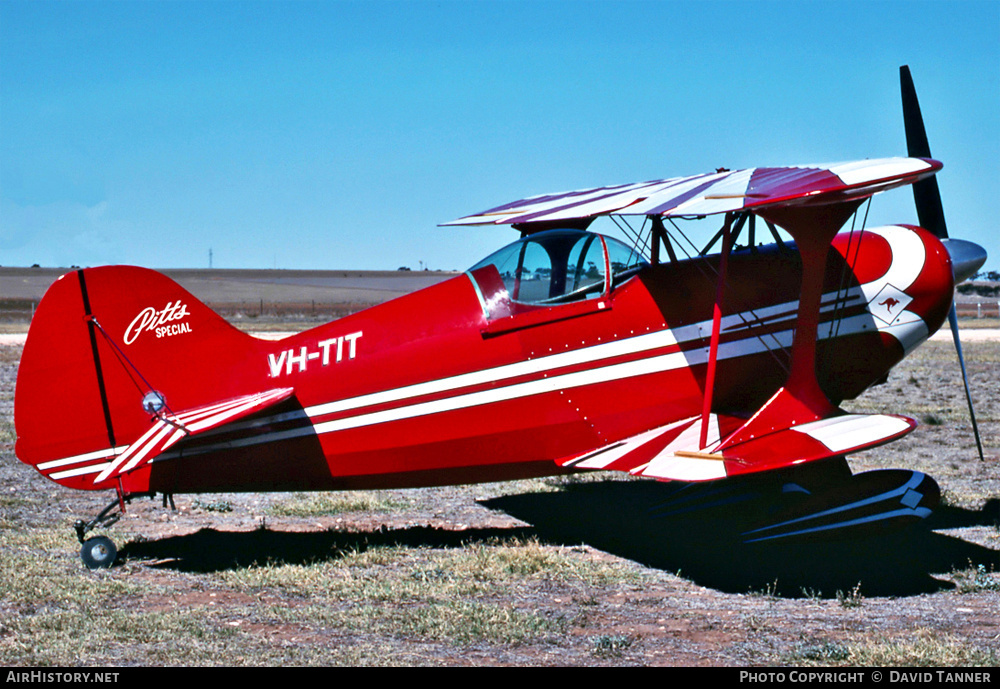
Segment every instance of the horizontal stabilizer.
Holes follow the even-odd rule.
[[[744,424],[744,420],[734,417],[714,414],[710,416],[707,447],[699,447],[701,417],[694,417],[648,431],[590,452],[560,460],[559,465],[569,468],[615,470],[663,480],[702,481],[782,468],[859,451],[897,439],[916,427],[916,422],[906,417],[894,415],[845,414],[787,427],[729,447],[719,453],[720,437],[725,437]]]
[[[149,429],[111,462],[102,466],[99,474],[94,480],[95,484],[133,470],[161,454],[184,438],[207,432],[283,402],[293,394],[294,388],[277,388],[175,413],[164,410],[160,411]]]

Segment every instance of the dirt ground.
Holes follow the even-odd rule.
[[[310,496],[275,494],[176,496],[176,511],[148,499],[131,504],[126,518],[108,531],[121,549],[116,567],[92,573],[81,566],[72,521],[95,514],[110,496],[64,490],[16,460],[13,450],[13,391],[20,346],[0,346],[0,526],[5,562],[0,571],[0,665],[297,665],[645,665],[658,666],[889,665],[996,665],[1000,656],[1000,342],[971,342],[965,347],[987,460],[977,460],[953,351],[949,343],[930,342],[894,371],[888,381],[845,407],[909,414],[922,425],[906,439],[851,458],[853,471],[892,467],[916,468],[937,478],[944,503],[926,522],[905,531],[838,541],[751,546],[727,537],[727,520],[657,517],[665,485],[610,475],[349,495],[346,508],[317,507]],[[159,636],[138,623],[155,617],[164,630]],[[98,612],[80,598],[100,599]]]

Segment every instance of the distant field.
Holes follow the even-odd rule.
[[[230,320],[253,319],[269,320],[299,316],[299,320],[329,320],[392,299],[453,277],[457,273],[437,271],[332,271],[168,269],[161,271],[204,302]],[[51,284],[70,268],[0,268],[0,323],[28,323],[35,307]]]
[[[455,276],[455,272],[431,271],[352,271],[167,269],[162,271],[240,329],[256,331],[300,331],[415,291]],[[0,333],[21,333],[26,331],[35,308],[50,285],[70,268],[0,268]],[[997,298],[958,295],[957,306],[963,328],[1000,328],[1000,306]]]

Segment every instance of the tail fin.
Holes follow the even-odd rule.
[[[176,283],[155,271],[134,267],[116,266],[74,271],[63,276],[52,285],[35,312],[19,367],[15,396],[16,455],[62,485],[76,488],[103,489],[118,485],[110,478],[95,482],[109,463],[149,430],[164,403],[167,415],[253,393],[269,387],[267,379],[246,362],[259,348],[259,340],[238,331]]]

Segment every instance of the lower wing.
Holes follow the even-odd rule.
[[[808,423],[792,424],[753,439],[718,449],[727,437],[745,424],[745,419],[726,415],[709,415],[708,444],[700,447],[702,417],[693,417],[661,426],[595,450],[561,459],[556,463],[568,468],[615,470],[662,480],[703,481],[750,473],[780,469],[812,461],[848,454],[886,443],[901,437],[917,427],[913,419],[897,415],[841,413]]]

